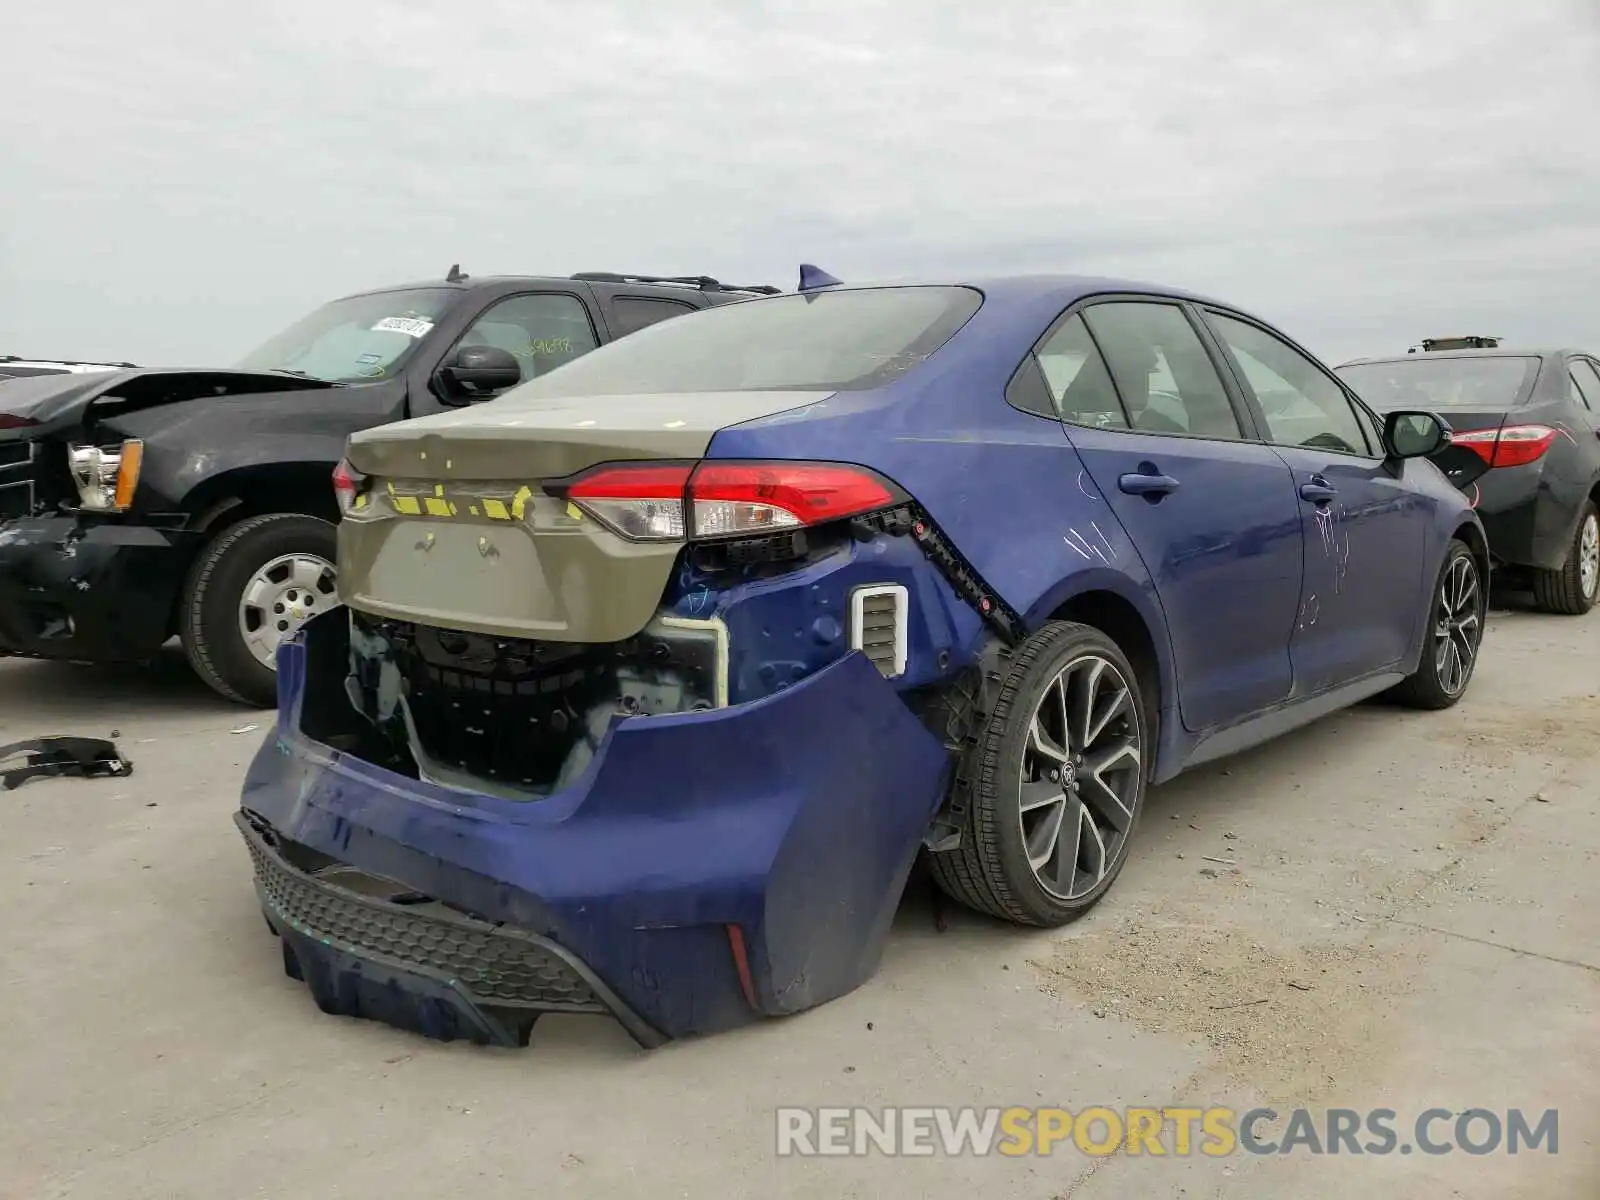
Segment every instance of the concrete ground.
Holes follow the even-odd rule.
[[[37,781],[0,799],[0,1197],[151,1197],[879,1197],[1160,1198],[1487,1197],[1596,1198],[1600,1176],[1600,615],[1579,621],[1498,611],[1469,698],[1443,715],[1363,707],[1155,792],[1125,875],[1097,912],[1065,932],[1025,933],[955,911],[941,931],[925,890],[909,896],[880,975],[857,993],[804,1016],[645,1055],[605,1019],[547,1018],[520,1053],[445,1045],[317,1012],[304,988],[285,978],[252,896],[246,854],[230,822],[241,773],[270,719],[211,699],[174,657],[154,671],[114,673],[55,664],[0,663],[0,743],[45,733],[111,734],[137,764],[131,779]],[[1048,1157],[776,1158],[775,1106],[1168,1105],[1396,1109],[1400,1128],[1426,1108],[1560,1110],[1558,1154],[1089,1158],[1067,1144]]]

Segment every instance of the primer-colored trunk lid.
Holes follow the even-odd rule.
[[[541,483],[608,461],[700,459],[719,429],[825,399],[829,393],[742,392],[710,394],[518,399],[515,395],[474,407],[367,430],[352,437],[347,454],[353,468],[374,478],[363,506],[345,516],[339,527],[339,587],[344,603],[367,614],[508,637],[591,643],[621,641],[641,631],[658,609],[682,543],[632,543],[541,490]]]

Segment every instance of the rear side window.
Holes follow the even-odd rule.
[[[650,325],[572,362],[547,383],[537,379],[514,392],[521,397],[715,392],[756,390],[830,391],[868,389],[892,382],[931,357],[979,310],[982,294],[960,286],[903,286],[835,290],[778,296],[721,305]]]
[[[1108,428],[1128,428],[1128,421],[1107,368],[1081,316],[1074,315],[1058,326],[1039,347],[1035,355],[1055,408],[1061,419],[1074,424]]]
[[[611,309],[616,327],[615,336],[621,337],[666,319],[696,311],[694,306],[675,301],[654,298],[632,297],[617,297],[612,302]]]
[[[1172,433],[1215,439],[1240,440],[1244,435],[1223,384],[1199,337],[1181,307],[1169,303],[1110,301],[1093,305],[1084,311],[1085,319],[1107,361],[1126,410],[1130,428],[1143,432]]]

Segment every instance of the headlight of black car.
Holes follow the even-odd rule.
[[[68,446],[69,467],[84,510],[121,513],[131,506],[142,466],[143,441],[130,439],[114,447]]]

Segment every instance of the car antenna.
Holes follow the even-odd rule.
[[[453,283],[463,282],[470,277],[466,274],[461,272],[459,262],[451,266],[446,277],[446,282]]]
[[[801,263],[798,291],[805,292],[841,285],[842,281],[813,264]]]

